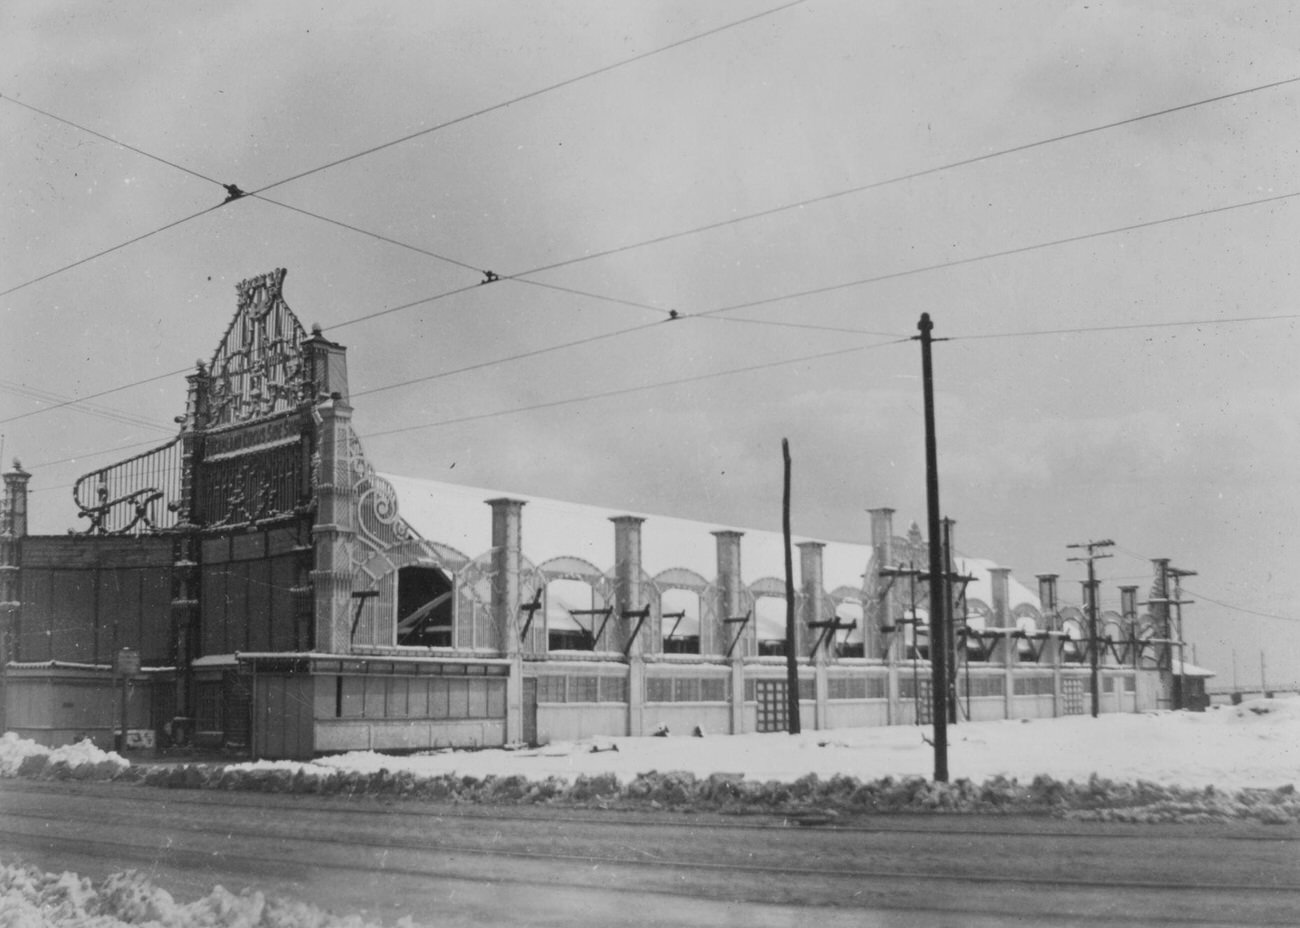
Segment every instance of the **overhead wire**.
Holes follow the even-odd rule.
[[[79,401],[48,391],[30,387],[12,381],[0,380],[0,390],[44,403],[58,403],[75,406],[78,410],[87,414],[131,425],[165,431],[169,429],[154,421],[103,405]]]
[[[700,316],[712,316],[735,311],[887,281],[1036,251],[1159,226],[1292,199],[1300,195],[1300,190],[1287,193],[1175,215],[1047,241],[937,263],[788,293],[782,295],[723,306],[696,314]]]
[[[255,189],[250,193],[258,194],[329,169],[479,117],[632,64],[775,14],[802,4],[804,0],[789,2],[635,55],[468,113],[312,168]]]
[[[806,0],[793,1],[676,41],[461,116],[279,180],[248,192],[162,158],[66,119],[51,114],[11,97],[0,95],[0,99],[4,99],[91,134],[224,188],[229,192],[225,201],[88,256],[72,262],[0,292],[3,297],[185,223],[247,196],[262,194],[269,190],[411,140],[608,72],[802,4]],[[281,202],[264,199],[292,209]]]
[[[359,434],[363,438],[373,438],[413,431],[541,410],[697,382],[823,359],[892,345],[912,340],[908,338],[835,349],[829,351],[766,362],[670,380],[615,389],[574,397],[483,413]]]
[[[1182,591],[1223,608],[1263,618],[1295,622],[1300,622],[1300,617],[1260,611],[1221,601],[1184,585]],[[1157,560],[1118,544],[1113,545],[1116,550],[1132,558],[1148,563]]]
[[[968,341],[1053,335],[1086,334],[1104,332],[1183,327],[1194,327],[1300,319],[1300,313],[1239,317],[1223,317],[1217,318],[1103,325],[965,335],[958,334],[946,337],[944,341]]]
[[[531,275],[678,239],[872,190],[950,171],[1014,154],[1214,103],[1299,82],[1300,77],[1291,77],[1157,110],[1083,129],[1077,130],[899,175],[792,202],[715,222],[583,255],[509,275],[513,278]]]
[[[557,262],[498,278],[494,276],[494,280],[508,279],[523,283],[531,283],[600,300],[606,300],[658,311],[670,313],[672,318],[676,318],[677,314],[673,311],[664,309],[647,304],[613,298],[602,295],[535,281],[528,281],[523,279],[528,275],[587,260],[645,245],[668,240],[670,238],[679,237],[714,228],[739,222],[808,204],[867,190],[877,187],[935,173],[953,168],[988,160],[1008,154],[1018,152],[1068,139],[1074,138],[1156,117],[1227,99],[1300,81],[1300,78],[1291,78],[1283,80],[1272,82],[1180,105],[1124,119],[1085,129],[1050,137],[1021,145],[943,165],[899,177],[887,179],[814,198],[795,204],[789,204],[771,210],[767,210],[741,217],[733,217],[720,223],[688,230],[668,236],[663,236],[643,242],[589,254],[563,262]],[[1166,217],[1148,222],[1134,224],[1114,229],[1106,230],[1032,245],[968,258],[899,272],[832,285],[828,287],[818,288],[747,303],[731,305],[717,308],[700,313],[692,314],[692,318],[710,318],[717,317],[721,314],[744,308],[749,308],[804,296],[814,295],[848,287],[860,286],[893,278],[921,273],[999,257],[1003,257],[1016,254],[1057,245],[1081,241],[1090,238],[1143,228],[1189,218],[1193,218],[1233,209],[1286,199],[1298,195],[1291,193],[1244,203],[1209,209],[1173,217]],[[373,237],[379,240],[430,256],[455,265],[481,273],[482,269],[446,255],[421,248],[399,240],[377,233],[298,207],[268,197],[257,196],[264,201],[297,212],[310,217],[348,229],[355,232]],[[4,97],[10,101],[39,113],[57,121],[62,122],[140,154],[183,171],[210,182],[219,184],[220,182],[201,173],[177,164],[130,145],[112,137],[80,125],[76,123],[9,97]],[[330,327],[332,329],[340,328],[413,307],[467,292],[480,286],[482,281],[473,285],[454,289],[416,300],[347,320]],[[360,157],[364,154],[397,144],[414,137],[434,131],[440,127],[430,127],[420,133],[402,138],[364,152],[358,153],[312,170],[312,171],[289,178],[254,192],[255,196],[266,190],[310,173],[315,173],[339,163]],[[734,317],[729,321],[744,322],[753,324],[778,325],[811,329],[816,328],[823,328],[829,331],[844,331],[856,334],[884,334],[886,333],[874,333],[860,330],[838,329],[831,327],[819,327],[804,323],[792,323],[769,320],[742,319]],[[778,7],[771,10],[728,25],[696,36],[645,54],[622,63],[627,63],[687,42],[751,20],[768,13],[775,12],[796,4],[787,4],[786,7]],[[568,81],[533,92],[509,102],[517,102],[547,92],[565,84],[575,82],[621,65],[617,64],[573,78]],[[167,229],[202,214],[201,212],[146,234],[116,247],[92,256],[65,268],[66,269],[112,251]],[[1076,332],[1104,330],[1108,327],[1084,327],[1071,330],[1053,330],[1040,333],[1012,333],[1015,334],[1063,334],[1067,331]],[[568,343],[539,351],[525,353],[519,357],[530,357],[549,350],[556,350],[574,344],[581,344],[594,339],[583,339],[573,343]],[[75,399],[40,410],[25,415],[30,415],[79,402],[90,397]],[[636,331],[643,327],[638,326],[623,330],[619,333],[607,333],[599,338],[607,338],[617,334]],[[136,382],[103,392],[113,392],[148,381],[149,380]],[[456,121],[461,121],[491,110],[492,107],[460,118]],[[1194,323],[1173,322],[1164,324],[1156,323],[1149,324],[1153,326],[1166,325],[1185,325]],[[994,335],[982,336],[974,335],[961,337],[966,338],[974,338],[997,337]],[[11,421],[24,416],[16,416],[8,419],[0,420],[0,423]],[[1140,324],[1133,324],[1133,328],[1144,327]],[[45,276],[52,276],[60,271],[55,271]],[[513,358],[503,359],[501,363],[505,363]],[[218,207],[213,207],[202,212],[208,212]],[[1236,320],[1218,320],[1215,322],[1224,322]],[[34,283],[42,277],[27,283]],[[1288,318],[1286,317],[1266,317],[1268,318]],[[1253,317],[1258,320],[1265,317]],[[28,285],[23,283],[19,288]],[[91,396],[104,395],[100,393]],[[377,389],[388,389],[385,387]],[[509,104],[500,104],[500,106]],[[11,290],[4,293],[12,292]]]

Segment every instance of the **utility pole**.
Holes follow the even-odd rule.
[[[1178,672],[1174,677],[1175,695],[1175,709],[1186,709],[1186,691],[1184,680],[1186,675],[1185,660],[1185,643],[1182,616],[1182,606],[1193,601],[1183,600],[1181,590],[1181,578],[1189,576],[1197,576],[1196,571],[1170,567],[1167,573],[1174,578],[1174,594],[1171,601],[1175,608],[1176,649],[1177,648],[1179,665]]]
[[[952,541],[952,532],[955,520],[948,518],[942,518],[943,538],[944,584],[944,601],[946,606],[948,619],[946,623],[947,631],[945,644],[946,652],[949,657],[946,687],[949,725],[957,725],[958,702],[956,694],[958,655],[955,632],[956,627],[954,586],[955,574],[953,564]]]
[[[783,437],[782,444],[784,469],[783,510],[784,563],[786,586],[786,648],[788,725],[790,735],[799,734],[801,729],[796,638],[790,513],[791,503],[791,459],[788,440]]]
[[[930,652],[932,676],[932,707],[934,763],[934,781],[948,782],[947,733],[948,712],[947,631],[947,585],[944,574],[939,493],[931,352],[933,324],[928,313],[923,313],[918,324],[922,354],[926,458],[926,474],[929,560]]]
[[[1093,718],[1098,717],[1100,698],[1099,690],[1098,615],[1098,583],[1095,576],[1094,560],[1111,557],[1114,555],[1096,553],[1097,549],[1113,546],[1114,542],[1110,540],[1102,540],[1076,544],[1068,544],[1067,548],[1086,549],[1088,553],[1085,557],[1067,558],[1072,562],[1086,562],[1088,574],[1088,604],[1090,672],[1091,714]]]

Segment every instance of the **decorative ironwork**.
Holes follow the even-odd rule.
[[[256,523],[297,514],[305,503],[303,491],[303,452],[299,441],[266,450],[203,463],[198,472],[197,519],[205,528],[228,527]]]
[[[209,425],[217,427],[267,417],[296,408],[301,402],[312,398],[309,370],[301,348],[307,334],[282,297],[282,288],[286,270],[278,270],[237,284],[238,310],[212,359],[208,387]]]
[[[75,484],[73,494],[79,517],[89,519],[91,523],[82,534],[145,534],[171,528],[177,523],[177,509],[181,494],[182,450],[179,436],[166,445],[84,475]]]

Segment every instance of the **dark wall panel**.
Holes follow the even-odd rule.
[[[200,604],[202,620],[201,643],[201,654],[206,655],[227,653],[225,646],[226,580],[226,569],[224,565],[217,567],[205,567],[202,572]]]
[[[267,560],[262,559],[247,563],[248,579],[248,649],[257,652],[263,652],[269,650],[272,619],[271,563]]]
[[[271,563],[270,580],[270,642],[269,646],[271,650],[293,650],[298,647],[295,632],[295,608],[292,588],[297,580],[296,559],[292,556],[281,556],[273,559]]]
[[[25,662],[44,661],[51,659],[52,594],[53,572],[47,569],[25,569],[22,573],[22,603],[18,631],[16,660]]]
[[[141,580],[141,637],[138,645],[143,661],[159,664],[172,663],[175,658],[172,649],[172,594],[170,570],[143,570]]]
[[[52,601],[52,639],[51,658],[62,661],[93,663],[95,659],[94,629],[95,617],[95,576],[93,571],[79,570],[56,570],[51,572],[53,578]]]

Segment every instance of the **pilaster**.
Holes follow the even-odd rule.
[[[888,508],[869,509],[872,553],[869,569],[877,572],[877,576],[864,578],[864,589],[878,591],[874,602],[864,612],[864,656],[892,661],[896,660],[899,653],[900,634],[885,635],[883,628],[897,628],[897,616],[890,584],[887,578],[882,578],[878,573],[881,569],[894,566],[892,544],[893,535],[892,518],[895,510]]]
[[[353,590],[353,553],[356,531],[356,493],[350,467],[349,436],[352,408],[338,398],[332,398],[317,406],[317,480],[315,488],[317,503],[316,522],[312,529],[315,557],[311,580],[314,602],[315,649],[327,653],[350,653],[351,597]]]
[[[752,654],[756,649],[755,618],[752,614],[740,633],[740,639],[732,647],[732,641],[736,638],[738,624],[728,624],[727,619],[743,617],[745,611],[743,599],[743,583],[741,571],[741,546],[742,532],[727,530],[712,531],[716,540],[717,592],[717,603],[714,634],[719,646],[716,653],[725,654],[731,647],[731,660],[737,661]]]
[[[507,684],[506,739],[509,744],[523,741],[522,644],[520,638],[520,608],[521,598],[520,577],[522,554],[522,510],[525,501],[507,498],[487,500],[492,512],[492,574],[491,604],[498,649],[511,660],[511,669]]]

